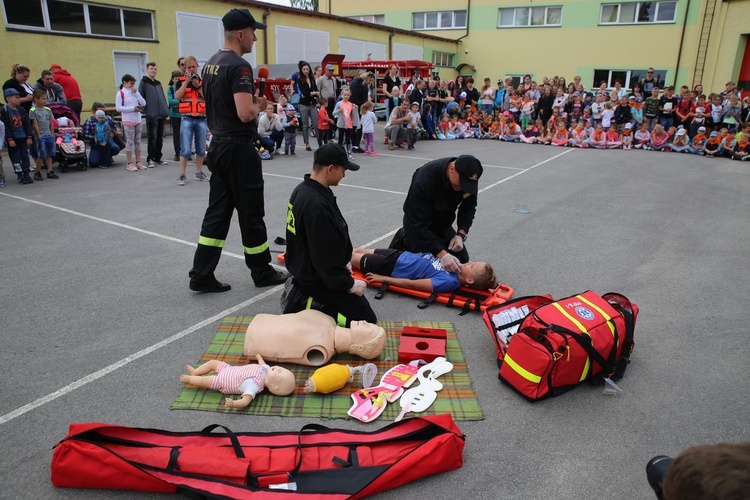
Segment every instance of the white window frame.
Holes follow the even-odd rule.
[[[435,66],[442,67],[454,67],[454,60],[456,54],[447,52],[433,51],[432,56],[432,62]]]
[[[415,12],[412,13],[412,30],[417,31],[445,30],[456,29],[462,29],[466,28],[466,21],[465,21],[463,25],[456,25],[456,13],[463,13],[466,20],[467,10],[457,10],[455,11],[437,11]],[[437,23],[436,27],[427,27],[427,21],[428,15],[437,15]],[[442,26],[442,14],[451,14],[451,26]],[[419,28],[415,27],[414,22],[415,16],[420,16],[421,14],[423,22],[423,27]]]
[[[641,76],[646,74],[647,69],[629,69],[595,68],[594,73],[601,71],[607,71],[609,72],[607,80],[608,89],[614,88],[614,83],[612,75],[613,72],[622,73],[626,73],[625,81],[622,82],[622,88],[628,89],[632,89],[632,87],[635,83],[639,83],[638,79],[633,79],[634,74]],[[655,69],[655,77],[658,83],[666,81],[667,70],[659,70]],[[599,83],[595,81],[593,86],[598,88]]]
[[[374,14],[372,15],[350,16],[348,18],[360,21],[367,22],[374,24],[385,25],[385,14]]]
[[[660,1],[658,2],[631,2],[609,3],[602,3],[600,7],[599,25],[607,26],[616,25],[650,24],[673,24],[676,22],[677,6],[677,1]],[[640,21],[638,20],[640,8],[643,3],[650,3],[654,4],[655,10],[653,15],[654,21]],[[620,17],[623,5],[630,3],[635,4],[636,8],[634,14],[634,21],[620,21]],[[660,7],[663,4],[674,4],[674,19],[658,21]],[[603,12],[605,7],[617,7],[617,17],[614,22],[603,21]]]
[[[6,27],[29,31],[49,32],[57,34],[68,34],[78,36],[113,39],[120,40],[146,40],[151,41],[156,40],[156,32],[154,18],[154,11],[130,8],[125,8],[117,5],[97,4],[79,1],[61,0],[55,0],[62,2],[82,5],[86,33],[57,30],[52,30],[49,14],[47,0],[40,0],[42,9],[42,20],[45,27],[22,25],[9,23],[4,0],[2,3],[3,14],[6,21]],[[108,8],[120,11],[121,36],[113,35],[96,34],[91,32],[91,26],[88,9],[89,5],[100,7]],[[124,11],[129,11],[150,14],[152,37],[134,37],[125,35],[125,28]]]
[[[547,6],[515,7],[503,8],[498,9],[497,28],[503,29],[512,28],[535,28],[558,27],[562,26],[563,10],[563,5],[549,5]],[[544,24],[538,25],[531,25],[532,15],[532,10],[536,8],[544,8],[546,12],[544,16],[545,20]],[[508,11],[510,10],[514,10],[513,23],[511,24],[501,24],[501,16],[503,11]],[[548,23],[549,15],[549,9],[560,9],[560,23]],[[524,25],[517,25],[514,23],[521,11],[527,11],[528,24]]]

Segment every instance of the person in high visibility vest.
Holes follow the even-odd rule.
[[[198,73],[198,60],[193,56],[185,56],[186,75],[180,78],[175,87],[174,97],[179,101],[178,109],[182,117],[180,125],[180,175],[178,179],[178,185],[183,186],[187,184],[186,170],[188,160],[192,155],[192,150],[194,146],[196,167],[195,179],[199,181],[208,181],[209,177],[203,172],[203,163],[206,153],[207,124],[206,115],[206,105],[203,94],[203,82]]]

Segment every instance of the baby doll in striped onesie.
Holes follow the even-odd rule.
[[[236,400],[226,397],[225,402],[226,407],[243,408],[248,406],[255,396],[266,388],[274,395],[283,396],[291,394],[295,390],[296,382],[293,372],[279,366],[268,366],[259,353],[256,357],[258,364],[253,364],[234,366],[218,360],[210,360],[196,368],[190,365],[186,367],[189,375],[181,375],[180,379],[182,383],[219,391],[223,394],[241,394],[243,398]],[[214,371],[216,375],[202,376]]]

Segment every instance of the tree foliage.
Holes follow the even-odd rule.
[[[290,0],[291,7],[307,10],[319,11],[318,10],[319,3],[318,0]]]

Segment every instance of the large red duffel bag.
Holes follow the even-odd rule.
[[[300,432],[268,433],[234,433],[222,426],[212,425],[199,432],[173,432],[155,429],[133,428],[99,423],[71,424],[69,434],[55,447],[51,467],[52,484],[59,487],[121,489],[170,493],[188,492],[214,498],[261,499],[285,499],[300,496],[318,499],[337,499],[361,498],[408,483],[422,477],[459,468],[463,462],[464,437],[448,413],[405,420],[372,432],[331,429],[315,424],[306,425]],[[210,432],[219,426],[227,433],[217,434]]]
[[[622,377],[630,360],[634,343],[633,334],[638,308],[622,295],[611,293],[600,296],[593,292],[587,292],[556,301],[549,296],[523,297],[485,310],[484,318],[496,346],[500,379],[531,401],[558,395],[585,381],[599,381],[605,378],[616,380]]]

